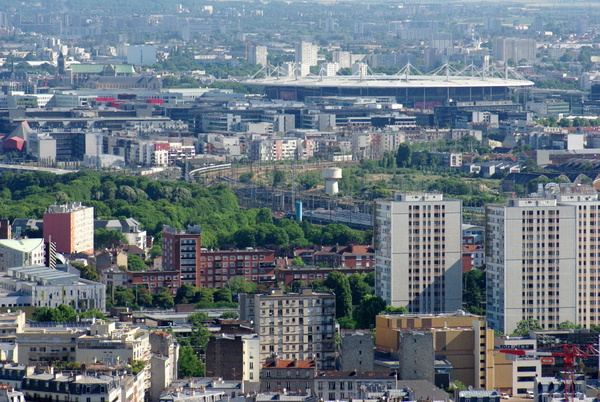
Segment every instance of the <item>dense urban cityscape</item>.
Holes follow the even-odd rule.
[[[558,0],[486,1],[244,1],[130,0],[29,2],[0,0],[0,402],[226,402],[425,401],[498,402],[502,399],[547,401],[598,401],[600,394],[600,11],[597,1]]]

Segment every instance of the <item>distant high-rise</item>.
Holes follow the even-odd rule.
[[[511,59],[516,63],[524,59],[528,61],[535,59],[536,53],[536,42],[532,39],[508,38],[499,38],[493,41],[493,54],[497,60],[506,62]]]
[[[127,63],[136,66],[151,65],[155,64],[157,60],[156,53],[156,48],[153,46],[144,45],[142,46],[129,46],[127,49]]]
[[[295,54],[295,62],[297,63],[304,64],[310,66],[317,66],[317,60],[318,46],[312,43],[303,41],[296,45]]]
[[[438,313],[456,311],[462,307],[462,252],[461,235],[462,213],[460,200],[444,200],[443,194],[396,194],[394,200],[377,200],[375,207],[375,216],[374,241],[376,253],[375,286],[376,293],[393,306],[406,308],[410,313]]]
[[[267,66],[267,58],[268,54],[266,46],[255,45],[250,47],[248,55],[248,60],[249,64],[254,65],[258,65]]]

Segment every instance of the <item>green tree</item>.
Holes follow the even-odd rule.
[[[353,314],[354,320],[356,323],[357,328],[374,328],[375,324],[376,316],[380,313],[386,308],[386,304],[384,300],[379,296],[368,296],[362,300],[359,306],[355,310]]]
[[[130,271],[143,271],[147,269],[147,267],[143,259],[137,255],[133,254],[128,254],[127,259],[127,269]]]
[[[34,321],[43,321],[62,322],[73,322],[77,320],[77,314],[74,309],[70,306],[63,304],[56,308],[44,307],[36,307],[33,313],[32,317]]]
[[[232,278],[228,281],[226,286],[230,289],[233,295],[240,293],[255,293],[257,290],[257,285],[254,283],[246,280],[244,276],[237,276]]]
[[[214,298],[215,302],[224,302],[231,303],[233,298],[232,293],[230,289],[226,287],[224,287],[219,289],[214,292]]]
[[[273,187],[277,187],[282,186],[285,182],[287,174],[284,170],[274,170],[272,176],[272,185]]]
[[[214,298],[213,294],[214,294],[213,290],[209,288],[201,287],[196,292],[194,298],[194,302],[197,303],[207,303],[211,304],[214,303]]]
[[[91,266],[78,263],[74,263],[71,265],[75,268],[80,271],[80,276],[81,278],[89,280],[98,282],[99,280],[99,276],[96,270]]]
[[[175,303],[174,304],[174,299],[168,289],[164,289],[157,293],[153,296],[153,301],[155,306],[164,309],[170,309],[174,307]]]
[[[359,305],[363,299],[364,299],[368,296],[373,294],[373,288],[365,282],[364,277],[365,276],[358,273],[354,273],[348,277],[349,282],[352,294],[352,301],[353,305]]]
[[[382,314],[408,314],[408,312],[405,307],[402,306],[396,307],[388,305],[384,310],[379,313]]]
[[[223,313],[222,313],[220,317],[220,318],[227,319],[236,319],[240,316],[239,315],[236,311],[227,311]]]
[[[181,285],[181,286],[177,291],[174,301],[175,304],[187,304],[193,301],[195,297],[197,289],[193,286],[186,283]]]
[[[204,364],[198,357],[191,346],[182,346],[180,350],[179,357],[178,374],[179,378],[194,377],[204,377]]]
[[[463,273],[463,281],[464,285],[463,292],[463,302],[465,307],[470,313],[484,315],[486,309],[482,306],[486,298],[486,276],[485,271],[477,269],[473,269]]]
[[[292,291],[295,292],[299,292],[301,289],[302,288],[307,286],[306,282],[301,280],[293,280],[290,286]]]
[[[525,336],[529,335],[529,332],[535,330],[541,330],[542,328],[538,320],[536,319],[525,319],[527,320],[522,320],[517,323],[517,327],[513,333],[513,335],[520,336]]]
[[[402,143],[398,148],[396,155],[396,165],[399,167],[410,167],[412,163],[412,150],[410,144],[406,143]]]
[[[303,261],[301,257],[298,256],[294,258],[291,263],[294,266],[304,266],[306,265],[304,261]]]
[[[557,329],[563,330],[574,329],[581,329],[584,327],[581,325],[575,324],[570,321],[563,321],[558,324]]]
[[[96,249],[102,249],[106,248],[111,249],[121,245],[127,244],[127,241],[124,235],[120,232],[115,230],[111,230],[103,228],[99,228],[94,231],[94,245]]]
[[[347,276],[340,272],[335,271],[330,273],[324,283],[324,285],[335,293],[336,299],[336,316],[338,319],[344,317],[351,317],[352,309],[352,296],[349,281]]]

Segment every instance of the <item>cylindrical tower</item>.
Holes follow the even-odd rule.
[[[322,176],[325,181],[325,190],[326,194],[330,195],[334,195],[338,194],[339,190],[338,186],[338,182],[342,177],[342,169],[338,168],[327,168],[322,171]]]

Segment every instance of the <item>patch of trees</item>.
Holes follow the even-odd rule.
[[[61,323],[70,322],[75,322],[78,318],[96,318],[105,319],[104,314],[96,310],[87,310],[87,311],[78,313],[70,306],[63,304],[56,308],[46,307],[36,307],[31,318],[35,321],[44,322],[57,322]]]
[[[87,171],[82,171],[59,176],[44,172],[12,174],[7,172],[0,177],[0,215],[9,218],[41,218],[47,207],[58,202],[80,201],[85,205],[94,206],[96,218],[107,219],[122,219],[133,216],[151,236],[161,233],[164,224],[180,229],[193,225],[201,225],[203,229],[202,243],[204,247],[217,249],[227,245],[237,247],[253,247],[270,245],[276,249],[293,245],[366,243],[370,242],[370,233],[353,230],[338,224],[319,226],[304,222],[299,223],[290,219],[273,220],[270,210],[265,208],[246,210],[239,207],[235,194],[225,185],[220,185],[204,188],[194,184],[179,182],[153,181],[146,177],[110,175]],[[95,234],[101,248],[122,243],[124,238],[111,231],[98,229]]]

